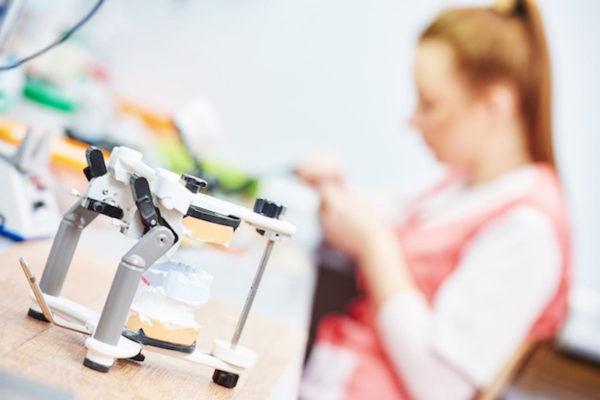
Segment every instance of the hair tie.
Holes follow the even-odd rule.
[[[501,14],[508,15],[512,15],[521,17],[525,17],[526,11],[525,0],[496,0],[493,6],[493,10]]]

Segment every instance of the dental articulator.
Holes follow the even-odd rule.
[[[143,162],[141,153],[125,147],[115,147],[106,164],[100,149],[91,147],[86,150],[87,167],[83,170],[89,183],[86,191],[64,215],[53,242],[39,285],[24,258],[19,260],[32,291],[33,302],[28,312],[29,316],[89,336],[85,342],[87,353],[82,364],[97,371],[107,372],[117,359],[144,360],[143,352],[156,352],[214,368],[213,382],[231,389],[236,386],[240,373],[254,366],[258,355],[238,343],[274,244],[295,234],[295,226],[281,219],[286,208],[266,199],[257,199],[253,210],[201,193],[207,182],[190,175],[179,175],[167,170],[152,168]],[[178,331],[154,326],[131,309],[141,281],[147,282],[143,275],[160,257],[172,255],[179,246],[182,236],[190,236],[191,232],[183,224],[184,217],[193,219],[203,227],[194,231],[194,238],[224,244],[231,241],[238,227],[243,220],[268,240],[231,340],[216,340],[211,353],[201,351],[195,347],[196,331]],[[111,217],[120,228],[120,233],[138,240],[120,261],[101,314],[60,296],[81,232],[100,214]]]

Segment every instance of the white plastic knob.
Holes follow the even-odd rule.
[[[226,362],[242,368],[251,368],[255,365],[257,358],[257,354],[251,350],[242,346],[237,345],[234,349],[229,341],[221,340],[215,340],[212,354],[216,357]]]

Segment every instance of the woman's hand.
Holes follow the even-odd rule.
[[[330,182],[321,184],[318,188],[321,198],[320,220],[325,241],[334,247],[356,258],[361,258],[363,252],[377,236],[390,229],[385,225],[381,216],[377,214],[374,206],[345,187],[336,183]]]
[[[317,188],[322,185],[334,183],[335,184],[342,185],[344,180],[343,177],[343,170],[341,161],[335,155],[324,153],[315,153],[302,162],[296,169],[295,172],[297,176],[308,184]]]
[[[347,188],[343,180],[341,164],[335,157],[319,155],[311,157],[296,169],[296,174],[319,192],[321,199],[320,220],[325,242],[351,256],[357,260],[368,291],[377,307],[397,293],[413,287],[412,279],[407,269],[399,242],[390,224],[386,223],[374,206]]]
[[[412,278],[406,266],[402,250],[399,241],[392,228],[377,212],[374,206],[350,191],[345,187],[335,184],[324,184],[318,189],[322,197],[320,217],[325,241],[334,247],[352,256],[357,260],[366,284],[369,293],[377,306],[401,291],[413,288]]]

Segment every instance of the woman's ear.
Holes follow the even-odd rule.
[[[509,85],[501,83],[495,83],[497,84],[492,84],[486,88],[484,95],[486,107],[493,122],[501,124],[506,122],[512,119],[516,110],[516,99],[517,99],[515,90]]]

